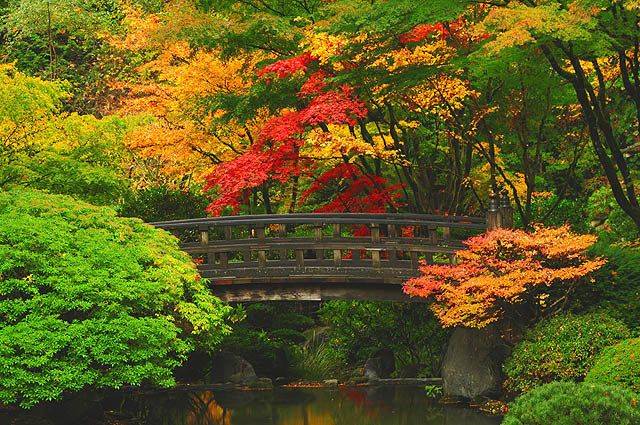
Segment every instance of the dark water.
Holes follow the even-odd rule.
[[[341,387],[316,389],[276,389],[272,391],[255,391],[251,392],[227,391],[171,392],[161,394],[128,396],[117,400],[118,410],[125,413],[99,420],[91,421],[85,419],[79,422],[85,425],[101,424],[162,425],[496,425],[501,422],[500,418],[487,416],[471,409],[455,406],[442,406],[429,401],[421,388],[401,387],[359,387],[355,388]],[[76,409],[67,406],[63,411],[46,419],[12,418],[5,422],[0,414],[0,424],[70,425]]]
[[[428,400],[422,388],[394,387],[370,387],[342,388],[328,389],[277,389],[273,391],[219,393],[203,392],[186,395],[164,397],[153,400],[145,414],[147,423],[157,425],[493,425],[501,423],[499,418],[486,416],[473,410],[460,407],[435,405]]]

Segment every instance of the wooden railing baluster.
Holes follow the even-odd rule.
[[[300,249],[296,249],[295,251],[296,261],[296,267],[297,267],[301,268],[304,267],[304,250]]]
[[[208,248],[206,248],[207,263],[209,267],[215,267],[215,252],[209,250],[209,225],[199,225],[199,240],[201,245]]]
[[[341,249],[334,249],[333,254],[334,266],[338,267],[341,265],[342,259],[342,253]],[[341,226],[339,223],[335,223],[331,226],[333,226],[333,238],[337,240],[340,239],[341,235]]]
[[[283,224],[278,224],[278,228],[277,233],[279,237],[283,239],[287,238],[287,233],[286,226]],[[279,260],[284,263],[288,260],[287,255],[287,250],[286,248],[282,248],[278,250]]]
[[[323,229],[324,225],[322,224],[316,223],[314,226],[314,239],[317,243],[318,242],[322,241],[323,237]],[[316,249],[315,251],[316,259],[317,263],[318,261],[318,265],[320,265],[324,259],[324,250],[322,249]]]
[[[265,224],[260,224],[255,227],[256,237],[260,245],[263,245],[265,242]],[[262,268],[266,267],[267,260],[266,255],[266,250],[262,249],[257,250],[258,260],[258,268]]]
[[[418,253],[419,252],[411,250],[413,251],[410,251],[410,256],[412,268],[417,269],[419,266]]]
[[[449,241],[451,238],[451,229],[449,226],[445,226],[444,228],[443,226],[443,240],[445,241]]]
[[[224,269],[228,268],[228,266],[229,252],[224,251],[226,252],[220,252],[219,254],[220,268]],[[230,241],[231,239],[231,229],[228,225],[223,227],[224,236],[224,240],[226,241]]]
[[[380,269],[381,265],[381,258],[380,253],[381,253],[380,249],[376,245],[380,245],[380,228],[378,223],[373,223],[370,225],[371,239],[372,243],[374,247],[371,251],[372,260],[372,264],[375,269]]]
[[[389,249],[387,251],[390,267],[397,267],[398,258],[396,249]],[[398,234],[397,230],[397,226],[393,224],[387,225],[387,230],[388,238],[394,240],[392,243],[395,243],[395,239],[397,238]]]

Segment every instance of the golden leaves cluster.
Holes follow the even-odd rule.
[[[579,235],[572,232],[567,225],[556,228],[537,227],[533,232],[508,229],[498,229],[466,241],[467,249],[458,251],[456,264],[444,264],[425,265],[421,268],[422,276],[408,281],[404,291],[413,296],[433,297],[433,311],[444,326],[462,326],[482,328],[507,316],[525,301],[542,310],[551,302],[563,300],[576,285],[587,282],[585,278],[606,264],[603,258],[590,258],[587,254],[588,249],[596,242],[596,237],[592,235]]]

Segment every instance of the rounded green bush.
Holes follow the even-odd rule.
[[[628,328],[621,322],[601,313],[591,313],[583,315],[561,315],[542,321],[529,331],[515,348],[503,367],[507,378],[504,385],[507,390],[517,392],[527,391],[536,386],[553,381],[578,381],[582,380],[602,349],[630,336]]]
[[[518,398],[509,406],[509,410],[501,425],[634,425],[640,423],[640,411],[637,394],[626,389],[613,386],[594,384],[566,382],[553,382],[536,388]]]
[[[213,296],[199,277],[193,261],[179,249],[176,238],[137,219],[119,218],[111,208],[93,206],[66,196],[21,190],[0,193],[0,403],[29,407],[39,402],[58,399],[65,393],[90,388],[118,388],[128,384],[169,386],[174,383],[173,370],[197,344],[207,347],[215,346],[229,330],[224,321],[230,309]]]
[[[591,383],[614,385],[622,385],[636,392],[640,392],[640,337],[621,341],[621,342],[602,351],[596,359],[595,364],[588,373],[585,381]]]

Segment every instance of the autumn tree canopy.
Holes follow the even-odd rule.
[[[638,115],[635,3],[630,1],[530,2],[481,3],[464,0],[431,0],[428,5],[408,0],[378,1],[348,0],[296,2],[237,0],[103,1],[98,5],[70,0],[51,2],[14,1],[4,11],[2,59],[15,62],[16,70],[46,79],[67,81],[61,112],[73,111],[100,117],[115,114],[137,120],[123,140],[130,155],[119,164],[136,189],[162,186],[208,193],[211,214],[313,211],[404,211],[422,213],[483,214],[489,192],[505,187],[513,198],[519,222],[526,226],[549,219],[560,225],[564,209],[601,189],[637,228],[639,223],[637,191]],[[365,204],[343,200],[354,197],[371,201]]]
[[[456,264],[428,264],[421,267],[422,276],[410,280],[405,284],[404,291],[411,296],[429,297],[435,300],[432,309],[444,326],[463,326],[480,328],[502,319],[516,321],[523,325],[534,319],[560,311],[565,308],[578,285],[590,283],[585,278],[598,269],[606,262],[600,258],[589,258],[586,252],[595,242],[595,237],[590,235],[575,235],[566,226],[558,228],[538,228],[531,233],[520,230],[498,229],[464,241],[466,248],[457,252]]]

